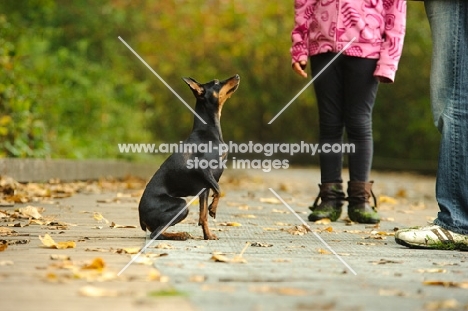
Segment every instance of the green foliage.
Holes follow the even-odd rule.
[[[240,142],[279,142],[318,141],[317,110],[312,90],[306,90],[272,125],[267,124],[295,95],[308,82],[293,73],[290,66],[290,34],[293,24],[293,4],[289,1],[243,1],[231,0],[195,1],[181,0],[155,1],[150,0],[68,1],[65,5],[51,0],[1,1],[0,64],[3,72],[0,84],[1,115],[0,120],[0,156],[33,157],[72,157],[76,158],[119,157],[117,143],[142,142],[177,142],[188,135],[194,117],[155,76],[116,38],[120,35],[192,106],[195,99],[180,77],[190,76],[201,82],[225,78],[237,73],[241,76],[240,88],[224,107],[222,124],[225,139]],[[423,160],[436,160],[438,134],[432,123],[429,104],[430,33],[422,3],[408,3],[408,29],[405,49],[395,85],[381,85],[374,114],[375,157]]]

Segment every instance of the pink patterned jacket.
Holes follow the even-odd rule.
[[[345,55],[365,58],[378,59],[377,67],[373,76],[385,77],[393,83],[402,51],[406,25],[406,0],[295,0],[295,24],[292,34],[292,43],[291,54],[293,63],[307,60],[309,56],[329,52],[339,53],[354,37],[355,41],[344,51]]]

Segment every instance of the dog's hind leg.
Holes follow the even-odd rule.
[[[208,226],[208,221],[207,217],[208,213],[208,205],[209,195],[210,189],[206,189],[199,197],[200,206],[199,217],[199,225],[202,226],[203,233],[205,241],[206,240],[218,240],[217,236],[211,233]]]

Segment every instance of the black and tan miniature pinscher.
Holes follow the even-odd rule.
[[[139,204],[139,214],[141,229],[150,231],[152,239],[186,240],[191,236],[185,232],[170,233],[164,232],[165,227],[174,225],[185,219],[189,213],[186,202],[182,197],[197,195],[203,188],[207,189],[199,195],[199,220],[198,224],[202,226],[204,239],[209,241],[218,238],[209,231],[207,213],[215,219],[220,193],[218,182],[223,172],[223,165],[212,166],[200,165],[188,165],[188,163],[202,163],[202,160],[208,161],[224,159],[228,152],[219,153],[220,146],[224,144],[220,124],[221,111],[226,100],[237,90],[240,80],[240,76],[236,75],[223,81],[215,80],[202,85],[191,78],[183,78],[191,89],[196,99],[195,112],[207,123],[205,124],[195,115],[192,132],[184,142],[184,145],[207,145],[211,144],[211,150],[202,150],[207,152],[200,152],[201,147],[195,152],[185,151],[172,154],[161,166],[149,182],[146,187]],[[212,203],[208,206],[210,190],[214,190]]]

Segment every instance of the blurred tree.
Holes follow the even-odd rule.
[[[1,104],[0,131],[2,156],[105,157],[121,157],[116,147],[118,142],[177,142],[185,138],[191,128],[193,116],[173,95],[116,37],[121,36],[192,106],[195,100],[181,77],[190,76],[201,82],[225,78],[237,73],[241,75],[241,86],[224,108],[222,123],[225,139],[240,142],[252,141],[259,142],[318,142],[317,112],[312,89],[305,91],[272,125],[267,124],[307,82],[294,74],[290,67],[290,34],[293,24],[293,3],[289,1],[187,0],[111,0],[99,2],[84,0],[60,2],[49,0],[5,1],[0,3],[2,40],[1,49],[3,78],[0,82],[0,96]],[[438,135],[431,122],[428,84],[430,57],[430,32],[421,3],[409,3],[406,45],[395,85],[381,85],[374,113],[375,159],[410,159],[416,161],[436,161]],[[317,159],[302,156],[298,161],[310,163]],[[25,101],[29,104],[12,104],[16,101]]]

